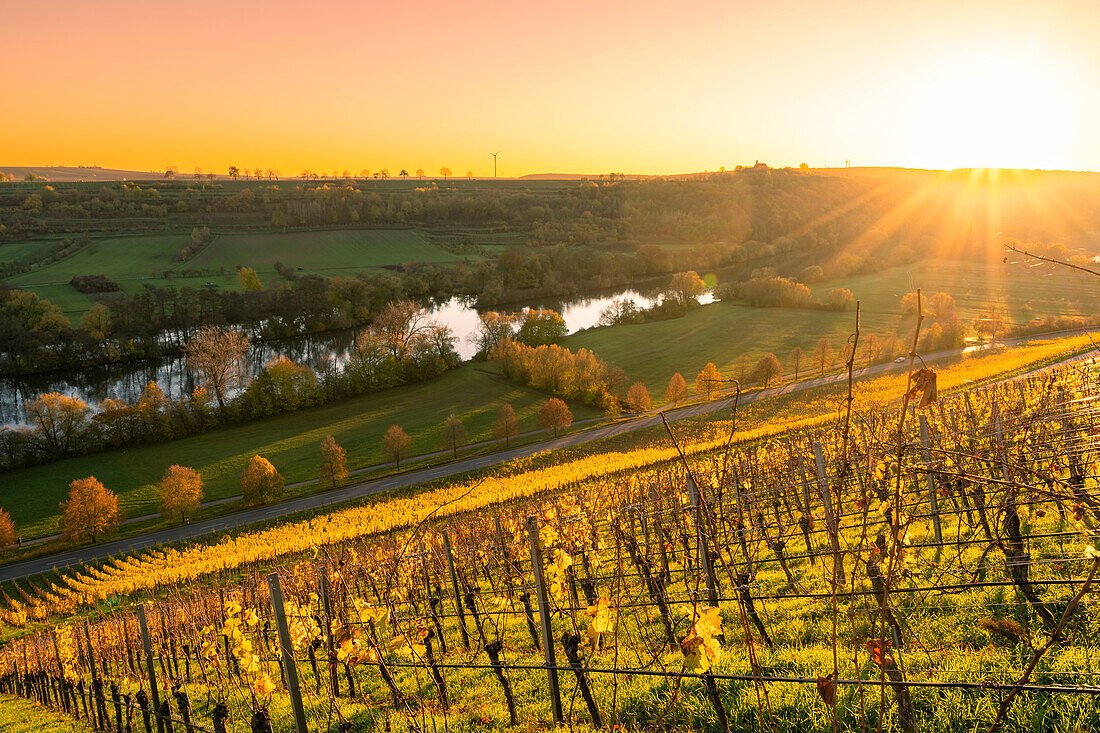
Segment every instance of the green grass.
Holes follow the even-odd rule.
[[[65,258],[40,269],[11,278],[7,282],[11,287],[34,289],[29,287],[52,283],[68,283],[72,276],[102,274],[116,280],[139,278],[148,278],[155,271],[161,271],[179,266],[175,259],[176,253],[188,243],[189,237],[183,234],[175,235],[152,234],[139,236],[101,238]]]
[[[24,242],[12,242],[0,244],[0,262],[11,262],[26,259],[35,254],[37,249],[47,247],[54,243],[53,241],[26,241]]]
[[[59,517],[58,503],[65,498],[71,480],[94,475],[119,496],[120,509],[131,518],[156,512],[156,483],[170,464],[190,465],[203,473],[206,501],[240,494],[239,475],[252,455],[261,454],[270,460],[290,484],[317,477],[320,441],[330,433],[346,449],[349,469],[383,463],[379,439],[391,424],[400,424],[412,438],[410,456],[441,450],[442,421],[452,412],[463,421],[470,443],[490,439],[497,409],[504,403],[511,403],[520,421],[521,431],[535,430],[535,411],[549,396],[483,372],[482,366],[464,365],[439,379],[215,431],[162,444],[81,456],[5,474],[8,496],[23,496],[24,501],[4,503],[26,540],[56,533]],[[592,407],[572,405],[575,420],[598,415]]]
[[[1053,272],[1045,267],[1032,269],[1024,265],[996,262],[986,264],[954,260],[924,260],[909,266],[892,268],[868,275],[857,276],[815,285],[812,289],[816,296],[824,298],[831,289],[841,286],[850,289],[856,298],[862,300],[865,315],[899,319],[901,298],[913,287],[921,288],[926,298],[937,292],[946,292],[954,297],[960,315],[969,326],[976,317],[987,316],[994,305],[1007,325],[1021,324],[1043,315],[1092,315],[1100,311],[1100,291],[1095,277],[1065,268]]]
[[[854,313],[772,308],[760,309],[720,301],[697,309],[682,318],[658,322],[593,329],[568,337],[562,344],[575,351],[582,347],[595,351],[599,357],[624,368],[631,379],[644,382],[655,399],[662,399],[670,376],[676,372],[681,372],[692,391],[695,377],[707,362],[715,362],[724,377],[736,374],[736,362],[741,355],[747,357],[750,370],[764,353],[772,352],[786,365],[790,351],[799,345],[806,353],[800,377],[810,374],[809,355],[818,338],[825,335],[838,350],[854,324]],[[886,327],[887,323],[865,323],[865,328]]]
[[[794,376],[789,356],[796,345],[805,352],[800,376],[814,372],[810,355],[819,338],[826,337],[833,347],[835,358],[854,326],[854,311],[841,312],[778,308],[754,308],[728,301],[700,307],[682,318],[645,324],[593,329],[568,337],[563,344],[571,349],[587,348],[625,369],[630,377],[645,382],[656,400],[663,396],[670,375],[679,371],[692,389],[694,378],[708,361],[717,364],[724,377],[736,376],[739,357],[745,356],[750,370],[765,353],[773,352],[784,366],[784,377]],[[847,287],[861,303],[861,332],[864,339],[873,332],[881,340],[891,332],[905,338],[911,331],[916,317],[901,313],[901,299],[909,289],[909,274],[927,298],[941,290],[955,297],[960,316],[973,334],[973,320],[987,314],[990,306],[996,304],[1008,324],[1024,322],[1035,316],[1093,314],[1100,311],[1100,292],[1091,276],[1077,274],[1048,277],[1016,267],[933,260],[877,273],[817,284],[812,291],[823,299],[832,288]]]
[[[138,236],[101,238],[67,258],[5,281],[10,287],[31,290],[58,306],[75,321],[94,301],[68,284],[74,275],[104,274],[116,281],[123,291],[131,294],[141,291],[146,285],[201,288],[209,281],[225,291],[240,289],[235,273],[237,265],[251,267],[259,272],[262,282],[269,284],[276,279],[274,264],[277,260],[292,268],[329,277],[412,262],[431,263],[449,263],[463,259],[435,245],[426,233],[412,229],[359,229],[284,233],[273,232],[217,234],[213,241],[186,262],[177,262],[176,255],[189,241],[188,235],[149,234]],[[45,243],[34,241],[0,246],[0,260],[21,258]],[[168,270],[220,270],[226,273],[164,279],[160,274]]]
[[[302,267],[304,271],[330,275],[351,274],[360,270],[412,262],[454,262],[460,258],[434,245],[423,232],[410,229],[362,229],[311,232],[220,234],[210,244],[182,266],[186,269],[216,269],[223,267],[231,271],[238,265],[251,267],[259,272],[274,272],[274,262],[279,261],[293,268]]]
[[[38,705],[28,700],[11,695],[0,695],[0,730],[4,733],[91,733],[94,729],[83,720],[78,721],[55,710]],[[111,711],[113,717],[113,707]]]

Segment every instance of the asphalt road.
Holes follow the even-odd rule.
[[[660,413],[655,411],[635,418],[623,420],[611,425],[486,455],[477,456],[437,466],[411,471],[326,492],[136,536],[70,550],[0,567],[0,582],[34,576],[51,570],[181,540],[191,539],[254,523],[374,495],[391,490],[501,464],[548,450],[579,445],[604,438],[661,425]],[[756,391],[741,396],[741,405],[772,396],[800,391],[847,380],[846,371],[838,374],[788,384],[781,387]],[[730,409],[734,398],[727,388],[722,398],[665,411],[665,416],[672,421]],[[903,363],[887,363],[856,370],[857,377],[908,369],[908,359]],[[962,350],[948,350],[922,356],[926,362],[960,354]],[[1009,345],[1025,339],[1004,342]]]

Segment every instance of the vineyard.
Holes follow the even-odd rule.
[[[1100,508],[1098,479],[1100,370],[1091,359],[942,398],[931,370],[915,370],[891,408],[840,409],[830,422],[749,440],[716,439],[686,451],[671,427],[662,461],[604,482],[563,469],[537,487],[495,483],[487,501],[472,500],[486,489],[479,480],[445,495],[404,498],[405,526],[369,506],[339,523],[330,515],[234,539],[199,554],[169,549],[83,571],[59,585],[17,587],[22,598],[5,597],[4,622],[55,621],[6,644],[0,655],[0,690],[37,700],[108,731],[427,731],[549,727],[790,731],[977,730],[1083,731],[1100,729],[1100,658],[1091,653],[1100,625],[1094,609]],[[88,621],[55,620],[91,606],[97,609]],[[264,565],[282,557],[276,573]]]

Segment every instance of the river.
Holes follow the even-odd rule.
[[[93,407],[108,397],[131,403],[136,401],[148,381],[156,381],[168,398],[174,400],[190,393],[198,384],[185,365],[182,354],[155,359],[150,359],[12,378],[0,379],[0,425],[15,426],[25,424],[23,402],[45,392],[58,392],[80,398]],[[284,340],[256,342],[250,347],[249,368],[254,377],[268,363],[281,356],[315,368],[327,357],[341,365],[353,349],[357,328]],[[659,299],[658,293],[628,289],[609,293],[577,297],[568,301],[505,305],[492,308],[498,311],[519,311],[526,307],[551,308],[562,314],[570,334],[596,325],[602,310],[616,300],[631,299],[641,308],[649,308]],[[477,352],[476,339],[479,323],[478,312],[468,300],[456,297],[433,305],[428,311],[432,319],[450,327],[458,339],[455,348],[462,360],[470,360]],[[709,291],[698,298],[701,303],[713,302],[713,295]]]

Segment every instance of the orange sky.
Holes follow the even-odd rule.
[[[1042,0],[881,2],[867,0],[739,2],[532,2],[219,0],[215,2],[0,0],[1,98],[0,165],[99,165],[118,168],[223,171],[230,165],[281,169],[282,173],[390,168],[492,175],[491,151],[500,149],[500,175],[546,172],[682,172],[763,160],[774,165],[828,165],[985,166],[1100,169],[1100,46],[1092,37],[1100,26],[1100,1]]]

